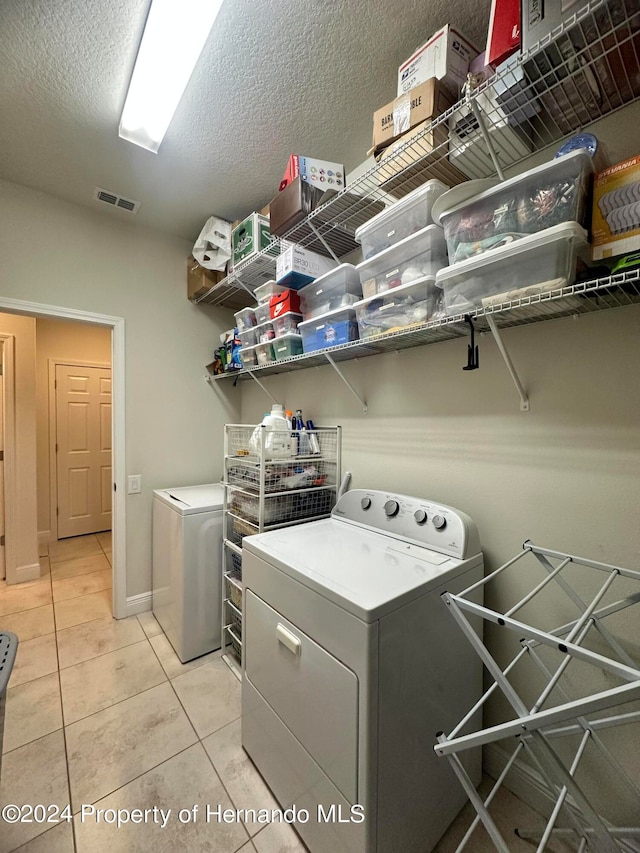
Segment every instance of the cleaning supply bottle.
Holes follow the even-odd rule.
[[[310,448],[310,452],[315,455],[320,453],[320,449],[319,444],[318,437],[312,420],[307,420],[306,424],[306,428],[308,432],[309,436]]]
[[[286,410],[285,417],[291,429],[290,446],[292,456],[296,456],[298,452],[298,438],[296,430],[296,421],[292,411],[290,410]]]
[[[274,403],[270,412],[263,417],[262,424],[254,429],[250,442],[252,449],[260,454],[263,429],[264,431],[264,448],[265,458],[274,459],[291,458],[291,431],[290,424],[285,415],[282,404]]]

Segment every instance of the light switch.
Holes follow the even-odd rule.
[[[141,493],[141,475],[128,475],[128,494],[137,494]]]

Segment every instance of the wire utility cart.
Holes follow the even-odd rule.
[[[638,613],[622,613],[640,602],[639,572],[546,549],[526,541],[521,552],[479,582],[457,595],[443,593],[442,599],[482,661],[493,682],[481,698],[450,733],[438,733],[435,753],[447,758],[478,814],[458,848],[462,850],[481,820],[499,853],[509,853],[510,848],[490,815],[489,805],[516,760],[525,756],[541,776],[543,788],[555,804],[543,832],[517,830],[519,837],[538,842],[537,851],[544,851],[553,837],[577,845],[575,850],[614,853],[618,851],[640,851],[640,826],[616,826],[612,817],[600,814],[598,803],[604,799],[602,788],[615,783],[629,800],[628,812],[635,820],[640,814],[640,789],[613,752],[607,736],[617,727],[640,723],[640,710],[619,708],[640,698],[640,667],[609,626],[615,613],[637,629]],[[480,797],[458,757],[464,750],[501,741],[511,750],[510,758],[485,802]],[[522,559],[527,558],[510,585],[521,590],[523,581],[535,578],[533,587],[504,612],[474,603],[472,593],[501,575],[503,596],[505,572]],[[477,619],[514,632],[521,646],[506,667],[499,665],[469,620]],[[490,696],[500,690],[516,717],[501,724],[464,734],[465,727]],[[567,599],[577,611],[578,617],[550,630],[538,628],[517,618],[518,611],[535,612],[540,621]],[[590,589],[586,600],[576,587]],[[532,703],[522,695],[527,691],[536,697]],[[584,686],[599,688],[586,695]]]
[[[222,646],[223,658],[238,676],[242,657],[242,541],[244,536],[328,517],[335,503],[341,476],[341,428],[337,426],[277,434],[262,425],[226,425],[224,445],[224,492]]]

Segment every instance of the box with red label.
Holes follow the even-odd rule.
[[[279,188],[280,192],[285,188],[299,175],[303,181],[324,189],[342,189],[345,185],[345,172],[344,165],[294,154],[290,156],[288,164]]]
[[[492,0],[486,50],[486,63],[495,66],[506,59],[519,48],[521,39],[520,34],[520,0]]]
[[[298,292],[292,289],[287,289],[281,293],[272,296],[270,300],[270,315],[272,319],[279,317],[284,314],[290,312],[300,313],[300,297]]]

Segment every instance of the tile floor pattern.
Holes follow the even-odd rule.
[[[275,808],[276,802],[240,746],[240,684],[216,652],[183,666],[150,612],[118,621],[111,619],[111,534],[97,534],[54,543],[49,558],[42,558],[42,579],[10,588],[0,581],[0,629],[14,631],[21,640],[7,695],[0,791],[0,804],[40,804],[71,808],[74,822],[0,824],[0,853],[82,853],[189,850],[195,853],[305,853],[293,829],[283,824],[179,823],[178,811],[206,803],[234,809]],[[166,827],[130,823],[120,828],[89,818],[82,822],[78,813],[84,803],[99,809],[173,809]],[[500,819],[516,853],[533,849],[512,836],[513,823],[533,815],[518,799],[501,791]],[[467,808],[437,847],[439,853],[453,851],[473,816]],[[494,849],[481,828],[467,849],[479,853]]]

